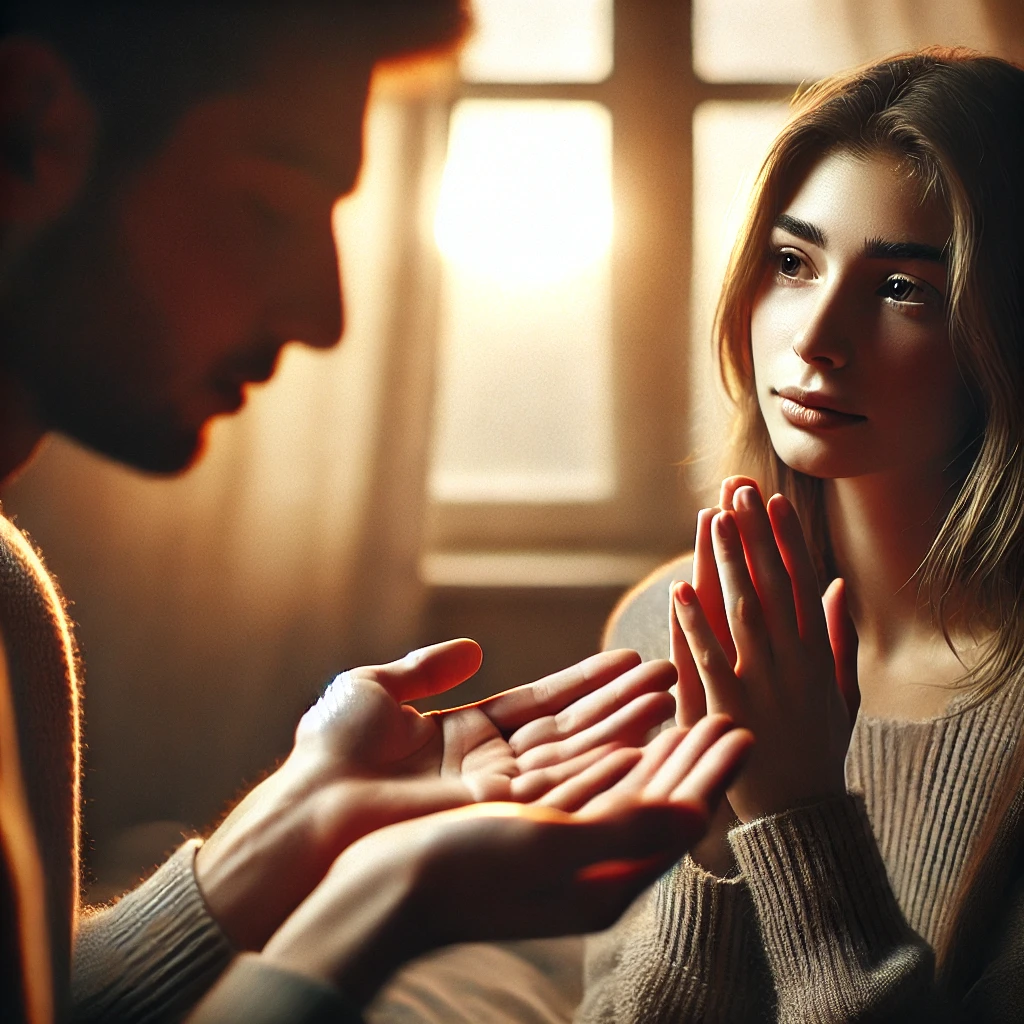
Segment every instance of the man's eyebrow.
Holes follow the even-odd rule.
[[[774,223],[774,227],[780,228],[791,234],[820,248],[826,248],[826,239],[824,233],[815,225],[784,213],[778,216]]]
[[[870,258],[906,260],[919,260],[943,264],[947,262],[948,250],[921,243],[913,242],[900,242],[886,241],[880,238],[873,238],[865,241],[864,255]]]

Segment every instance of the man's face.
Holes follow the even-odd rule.
[[[44,427],[60,430],[111,457],[157,472],[175,472],[188,466],[201,452],[205,426],[212,417],[241,407],[246,386],[270,378],[282,347],[291,340],[325,348],[338,342],[343,324],[338,261],[331,223],[334,203],[354,187],[361,161],[363,119],[371,62],[314,59],[281,53],[269,61],[262,79],[240,92],[209,97],[186,111],[160,149],[127,177],[94,183],[73,210],[47,233],[15,272],[2,301],[8,359],[33,395]]]

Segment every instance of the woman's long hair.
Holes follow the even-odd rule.
[[[716,317],[716,338],[723,381],[736,406],[731,470],[749,472],[771,489],[788,493],[799,509],[823,583],[834,574],[820,480],[788,468],[773,450],[757,399],[751,353],[750,323],[754,303],[765,278],[770,235],[776,218],[812,165],[831,151],[894,154],[917,180],[923,195],[937,195],[950,213],[948,316],[950,343],[974,403],[975,415],[960,452],[951,454],[962,468],[958,490],[916,577],[951,647],[953,634],[987,636],[979,661],[966,676],[978,701],[1024,670],[1024,392],[1022,385],[1024,323],[1024,71],[1007,62],[960,49],[933,48],[923,52],[901,55],[824,80],[797,97],[793,116],[774,143],[760,171],[744,227],[733,250]]]

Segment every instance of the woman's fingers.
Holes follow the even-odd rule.
[[[721,510],[734,510],[734,498],[736,491],[743,487],[753,487],[760,498],[760,486],[754,478],[743,475],[734,475],[723,479],[721,484],[719,505]]]
[[[854,721],[858,712],[860,701],[857,660],[859,640],[848,606],[845,581],[837,577],[829,586],[822,599],[822,603],[835,664],[837,684],[847,708],[850,724]]]
[[[713,519],[723,509],[717,507],[704,509],[698,513],[692,573],[692,584],[697,593],[707,618],[731,664],[735,664],[735,648],[729,627],[713,545],[711,532]]]
[[[678,581],[674,581],[670,588],[669,616],[670,652],[671,660],[678,674],[676,720],[677,724],[683,727],[691,727],[707,713],[706,699],[703,685],[676,611]]]
[[[767,510],[774,534],[778,543],[779,551],[791,579],[798,626],[801,638],[809,645],[823,645],[827,643],[827,632],[820,597],[820,592],[817,577],[798,515],[789,500],[782,495],[776,494],[768,502]]]
[[[747,566],[746,557],[737,524],[735,512],[723,512],[715,516],[712,526],[712,536],[729,625],[737,651],[735,666],[738,673],[754,665],[763,670],[772,657],[772,649],[760,603]]]
[[[706,617],[693,587],[683,582],[676,587],[676,609],[680,624],[698,670],[705,691],[708,707],[715,711],[723,711],[742,723],[743,694],[731,663],[722,649]]]
[[[741,537],[748,569],[758,598],[767,629],[774,643],[787,640],[791,643],[799,642],[792,583],[780,553],[768,514],[757,490],[749,485],[737,489],[734,494],[735,520]]]

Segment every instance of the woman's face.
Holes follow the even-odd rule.
[[[895,471],[912,475],[942,473],[965,436],[972,403],[951,351],[945,312],[947,287],[946,247],[951,228],[947,212],[936,200],[921,201],[919,187],[891,154],[879,153],[865,158],[834,151],[815,164],[773,226],[766,276],[754,305],[751,327],[753,362],[758,399],[775,451],[790,468],[821,478],[843,478]]]

